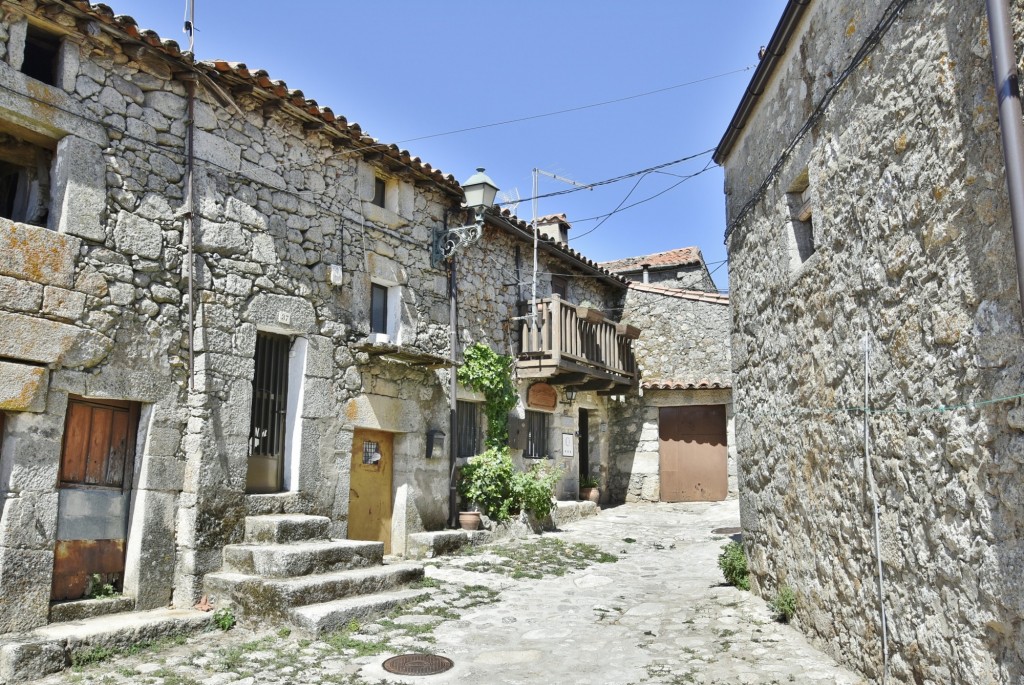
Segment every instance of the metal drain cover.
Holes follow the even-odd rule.
[[[723,527],[711,530],[713,534],[724,535],[733,535],[737,534],[742,533],[742,528],[738,527]]]
[[[428,654],[405,654],[389,658],[381,664],[386,671],[398,675],[425,676],[439,674],[451,669],[454,664],[452,660],[444,656]]]

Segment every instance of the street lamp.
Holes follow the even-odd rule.
[[[473,223],[455,227],[447,227],[448,211],[445,212],[444,226],[434,231],[431,255],[431,265],[436,268],[453,257],[456,253],[479,240],[482,234],[485,209],[493,205],[498,189],[494,183],[484,172],[485,168],[477,168],[476,173],[462,185],[466,199],[466,209],[473,210]]]
[[[563,390],[563,404],[571,405],[575,401],[577,394],[577,389],[571,386],[566,386]]]

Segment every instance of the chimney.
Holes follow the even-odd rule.
[[[537,218],[537,228],[541,236],[555,240],[567,245],[569,241],[568,232],[571,226],[564,214],[556,214]]]
[[[642,270],[642,282],[645,284],[649,283],[649,269],[651,265],[649,263],[641,264]]]

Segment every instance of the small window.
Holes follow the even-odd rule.
[[[481,453],[480,435],[480,422],[479,405],[473,402],[457,401],[458,457],[470,457]]]
[[[787,248],[789,267],[791,271],[798,269],[816,250],[813,220],[813,210],[808,171],[804,170],[793,183],[787,195],[787,200],[790,213],[789,231],[787,237]]]
[[[50,85],[56,85],[58,60],[60,49],[60,37],[46,32],[30,24],[27,29],[24,56],[21,71],[28,76]]]
[[[388,302],[389,288],[385,286],[375,283],[371,283],[371,304],[370,329],[371,333],[381,333],[385,334],[389,333],[388,328]]]
[[[530,458],[545,458],[549,456],[547,443],[548,433],[548,423],[549,415],[542,412],[526,410],[527,437],[527,447],[523,456]]]
[[[379,443],[373,441],[365,440],[363,447],[363,465],[378,465],[382,459],[382,455]]]
[[[49,150],[36,146],[4,133],[0,133],[0,216],[16,222],[42,226],[46,225],[49,211],[50,189],[50,170],[52,155]]]
[[[386,197],[387,185],[385,180],[378,177],[376,177],[374,181],[374,193],[371,203],[379,207],[384,208],[386,204]]]
[[[556,275],[552,275],[551,280],[551,290],[553,295],[557,295],[563,299],[567,299],[568,285],[568,279],[564,276]]]

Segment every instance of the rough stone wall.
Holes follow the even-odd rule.
[[[658,501],[660,497],[659,407],[699,404],[729,404],[731,396],[729,389],[731,375],[729,345],[730,312],[727,299],[722,297],[710,302],[677,293],[645,290],[640,286],[631,286],[626,294],[622,320],[641,328],[640,338],[633,343],[642,382],[665,382],[678,385],[679,389],[639,391],[611,404],[611,469],[609,488],[612,501]],[[735,493],[735,459],[730,438],[729,463],[730,493]],[[717,389],[697,389],[712,383],[719,385]],[[727,408],[728,427],[731,434],[731,413]]]
[[[805,135],[749,214],[741,210],[821,97],[877,23],[887,2],[854,3],[815,1],[725,165],[729,238],[731,299],[734,319],[732,346],[742,520],[754,591],[768,596],[784,583],[795,590],[799,602],[796,623],[840,660],[879,680],[883,661],[872,528],[872,501],[864,454],[864,343],[867,339],[869,361],[871,463],[877,485],[891,680],[895,682],[1017,683],[1024,674],[1020,579],[1024,558],[1024,525],[1020,481],[1022,423],[1018,402],[983,403],[1020,393],[1024,365],[1018,295],[984,4],[942,0],[908,3],[879,45],[838,91],[822,119]],[[791,190],[805,168],[808,172],[816,251],[801,264],[790,256]],[[1024,9],[1012,3],[1017,55],[1024,54]]]
[[[56,150],[48,230],[0,221],[0,290],[0,357],[6,359],[0,397],[6,415],[0,465],[3,516],[0,531],[0,624],[18,630],[46,622],[57,510],[56,484],[68,394],[142,402],[125,586],[139,608],[191,604],[201,592],[201,576],[220,567],[222,545],[240,540],[244,515],[278,510],[332,515],[336,535],[345,536],[348,510],[348,462],[354,428],[379,428],[402,434],[395,446],[396,537],[444,521],[447,466],[423,459],[426,429],[447,425],[447,373],[388,361],[367,352],[370,279],[401,287],[398,336],[404,349],[418,353],[447,355],[447,297],[443,272],[429,267],[430,233],[453,200],[433,186],[416,187],[400,171],[378,169],[284,114],[264,111],[258,98],[237,94],[238,109],[219,104],[200,86],[196,104],[195,389],[190,391],[187,371],[188,287],[184,242],[186,87],[165,69],[133,61],[103,32],[71,44],[56,86],[43,85],[16,71],[5,42],[0,82],[11,94],[0,102],[0,118],[52,142]],[[244,496],[256,331],[291,334],[300,358],[294,452],[285,470],[289,493],[268,497]],[[388,209],[371,205],[375,171],[389,180]],[[3,36],[14,36],[25,19],[6,14]],[[75,21],[55,13],[75,33]]]

